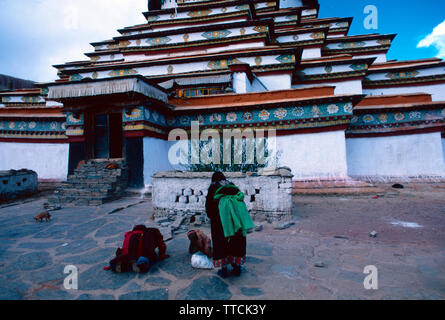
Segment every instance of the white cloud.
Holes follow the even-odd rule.
[[[128,26],[146,23],[142,13],[147,10],[147,0],[19,0],[0,0],[0,43],[0,73],[42,82],[56,80],[56,71],[51,65],[60,64],[71,61],[84,60],[89,59],[83,54],[95,50],[88,43],[110,39],[120,34],[116,30]]]
[[[434,28],[432,33],[428,35],[418,43],[417,47],[420,48],[425,48],[429,47],[434,46],[438,51],[437,57],[441,58],[445,58],[445,19],[443,22]]]

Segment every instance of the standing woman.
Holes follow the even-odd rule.
[[[246,235],[248,230],[254,227],[254,225],[246,206],[244,202],[244,194],[232,183],[226,180],[226,177],[220,172],[215,172],[212,177],[212,182],[208,190],[206,201],[206,211],[208,216],[211,221],[211,231],[213,246],[213,263],[215,268],[220,268],[218,274],[225,279],[229,275],[227,267],[230,263],[233,268],[232,275],[239,276],[241,273],[241,266],[246,262]]]

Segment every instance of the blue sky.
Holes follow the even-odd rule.
[[[41,82],[56,80],[56,72],[52,65],[66,62],[87,59],[82,53],[93,51],[88,43],[108,39],[118,34],[116,29],[145,22],[141,12],[146,11],[146,0],[0,0],[0,73]],[[350,34],[383,33],[399,33],[387,58],[400,60],[426,58],[436,56],[445,57],[445,0],[426,0],[422,1],[406,0],[353,0],[320,0],[321,8],[320,17],[355,17]],[[365,5],[375,5],[378,10],[379,25],[377,30],[366,30],[363,25],[363,20],[366,16],[363,12]],[[421,42],[424,47],[416,48]]]

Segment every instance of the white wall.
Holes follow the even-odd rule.
[[[24,169],[29,169],[37,172],[39,179],[67,180],[68,170],[69,144],[37,143],[18,143],[0,142],[0,170],[8,170],[13,169],[17,170]]]
[[[443,155],[444,165],[445,163],[445,138],[443,138],[442,141],[442,147]]]
[[[149,137],[144,137],[143,140],[144,167],[144,185],[151,185],[152,177],[156,172],[161,171],[167,171],[173,169],[168,159],[168,152],[170,145],[174,143],[163,140]]]
[[[354,176],[398,176],[441,175],[445,174],[444,156],[442,148],[441,133],[432,133],[386,137],[359,138],[347,139],[347,149],[348,171],[349,175]]]
[[[302,1],[300,0],[280,0],[280,8],[289,8],[302,6]]]
[[[371,95],[385,95],[404,94],[408,94],[421,92],[431,94],[433,101],[445,101],[445,84],[436,84],[438,85],[418,86],[395,87],[389,88],[363,89],[364,94]]]
[[[362,84],[361,80],[350,80],[352,81],[331,82],[311,84],[294,85],[291,87],[296,89],[305,88],[325,86],[335,86],[335,91],[333,92],[337,95],[348,94],[363,94]]]
[[[291,168],[294,179],[305,178],[347,178],[347,172],[346,148],[344,131],[334,131],[330,132],[305,134],[298,134],[286,136],[277,136],[277,149],[280,153],[279,161],[279,165]]]
[[[303,51],[302,56],[302,60],[308,59],[319,58],[321,57],[321,48],[304,48]]]
[[[283,90],[290,89],[292,88],[291,81],[291,75],[289,74],[286,74],[282,75],[276,75],[262,76],[258,77],[263,84],[267,87],[269,91],[278,90]]]

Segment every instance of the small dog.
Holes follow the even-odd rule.
[[[109,163],[106,167],[106,169],[111,170],[116,170],[120,168],[119,165],[118,165],[114,163]]]
[[[51,219],[51,216],[49,212],[47,211],[44,212],[40,213],[34,218],[37,221],[43,222],[44,218],[47,222]]]

